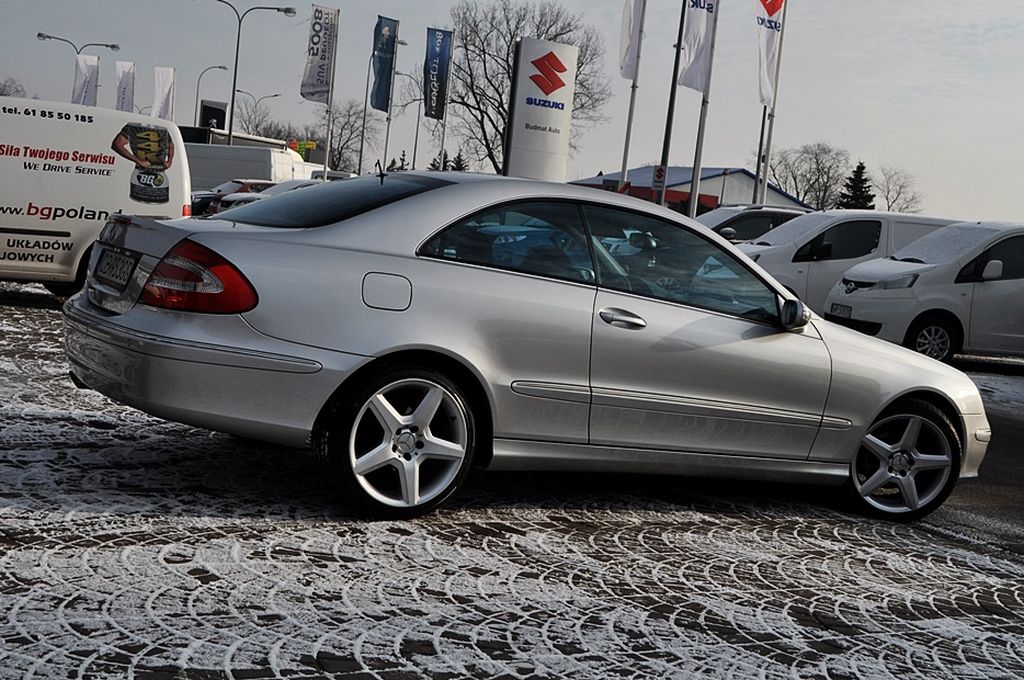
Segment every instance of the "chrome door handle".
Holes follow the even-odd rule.
[[[630,312],[621,309],[613,308],[606,308],[599,311],[599,315],[602,320],[611,325],[619,327],[642,329],[647,326],[646,321],[642,318]]]

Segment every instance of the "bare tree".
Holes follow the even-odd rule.
[[[783,190],[818,210],[825,210],[835,207],[850,169],[850,157],[847,151],[821,142],[790,149],[781,149],[773,153],[770,170],[773,182]]]
[[[880,176],[875,179],[873,183],[879,197],[884,204],[887,211],[910,213],[920,212],[922,199],[915,186],[915,179],[906,171],[898,167],[882,165],[880,169]]]
[[[251,101],[247,99],[237,99],[238,107],[238,113],[237,117],[238,123],[243,132],[252,135],[267,136],[264,129],[271,120],[271,112],[269,106],[255,101]]]
[[[357,168],[361,133],[363,129],[363,111],[364,103],[355,99],[348,99],[333,106],[333,125],[331,157],[327,160],[331,169],[355,172]],[[370,115],[366,117],[365,136],[366,149],[376,148],[381,132],[381,123],[377,117]],[[321,148],[326,148],[327,124],[327,113],[325,108],[318,123],[307,130],[309,139],[315,139]]]
[[[604,40],[601,34],[580,15],[574,14],[553,0],[461,0],[451,8],[451,17],[456,35],[456,48],[453,66],[449,130],[464,141],[466,147],[478,160],[488,162],[495,172],[500,172],[504,155],[505,131],[508,120],[508,103],[513,72],[516,41],[523,36],[576,45],[579,49],[573,105],[573,136],[577,137],[585,127],[604,120],[600,110],[610,97],[609,83],[604,71]]]
[[[21,82],[17,79],[13,77],[8,77],[0,83],[0,96],[23,97],[27,97],[27,92]]]

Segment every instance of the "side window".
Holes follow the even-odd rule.
[[[480,212],[449,227],[430,240],[420,251],[421,255],[527,273],[565,280],[592,283],[595,279],[593,264],[577,204],[538,201],[505,205]]]
[[[761,236],[772,228],[772,216],[761,214],[759,215],[750,215],[741,217],[726,225],[734,230],[736,234],[735,241],[745,241],[755,239]],[[720,231],[720,228],[716,228],[715,231]]]
[[[1016,236],[1000,242],[989,248],[985,257],[985,263],[995,260],[1003,261],[1003,273],[1000,280],[1020,279],[1024,277],[1024,236]]]
[[[793,262],[853,259],[863,257],[876,251],[880,243],[882,225],[880,221],[863,220],[844,222],[833,226],[801,247],[794,256]]]
[[[683,226],[623,210],[585,205],[584,210],[592,237],[599,285],[611,289],[715,311],[759,321],[774,322],[778,320],[777,296],[769,287],[731,255]]]

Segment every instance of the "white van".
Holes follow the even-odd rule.
[[[826,319],[910,348],[939,360],[948,361],[958,352],[1024,356],[1024,313],[1020,310],[1024,295],[1024,225],[989,223],[958,223],[934,232],[898,251],[888,258],[873,260],[853,266],[830,292],[825,305]]]
[[[56,295],[68,295],[79,289],[84,281],[90,247],[111,213],[119,212],[164,218],[189,216],[191,190],[188,164],[179,130],[173,123],[153,117],[101,108],[0,96],[0,280],[39,281]]]
[[[739,248],[799,297],[815,312],[822,313],[825,297],[847,269],[860,262],[888,255],[934,230],[960,220],[927,217],[911,214],[881,212],[869,210],[830,210],[797,217],[771,230],[752,243],[739,244]]]

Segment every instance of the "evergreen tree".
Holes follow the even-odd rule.
[[[460,149],[454,159],[452,160],[450,168],[452,171],[465,172],[469,170],[469,166]]]
[[[406,155],[406,151],[403,149],[401,152],[399,159],[399,164],[397,170],[402,171],[408,170],[408,167]]]
[[[443,153],[443,170],[449,170],[451,167],[451,161],[447,149]],[[434,157],[428,167],[428,169],[434,171],[442,170],[438,157]]]
[[[875,196],[871,188],[871,179],[867,174],[865,165],[861,160],[846,180],[842,191],[835,207],[849,209],[864,209],[875,210],[874,202]]]

